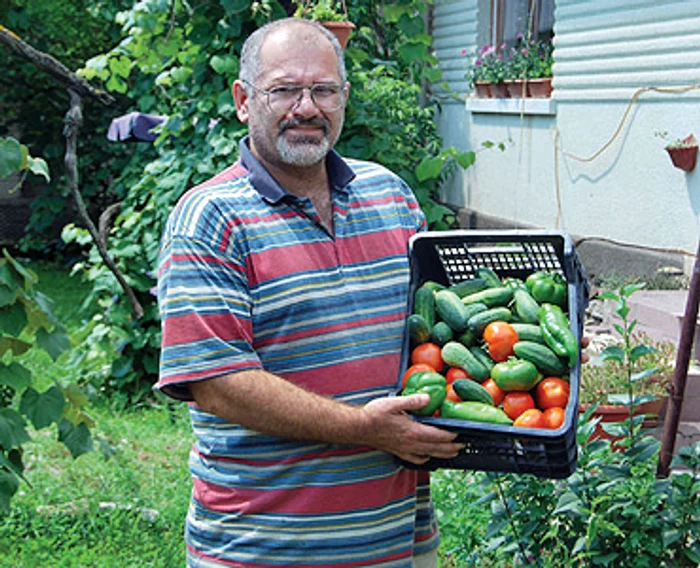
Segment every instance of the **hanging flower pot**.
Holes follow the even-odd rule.
[[[691,172],[695,168],[698,150],[698,146],[676,147],[665,147],[668,153],[674,166],[687,172]]]
[[[346,49],[350,34],[356,26],[352,22],[346,21],[327,21],[321,23],[323,26],[334,34],[340,44],[342,49]]]

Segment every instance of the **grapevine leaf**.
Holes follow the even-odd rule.
[[[31,384],[31,372],[19,363],[13,362],[8,365],[0,364],[0,385],[7,386],[18,392],[23,390]]]
[[[3,448],[7,449],[15,447],[20,447],[23,443],[28,442],[30,438],[25,429],[25,422],[21,416],[14,410],[10,408],[0,408],[0,444]]]
[[[15,337],[19,336],[22,331],[26,326],[28,322],[25,307],[20,301],[7,306],[0,308],[0,330]],[[4,287],[1,285],[0,289]]]
[[[20,410],[32,423],[36,429],[41,429],[59,421],[62,415],[65,404],[65,399],[61,389],[54,385],[41,394],[32,388],[27,389],[23,395],[20,404]]]
[[[36,337],[38,346],[49,354],[54,361],[65,351],[69,349],[71,345],[69,336],[62,331],[56,330],[48,332],[42,328],[37,330]]]
[[[58,439],[68,448],[71,454],[74,459],[87,452],[92,451],[92,441],[90,432],[86,424],[81,423],[76,426],[67,420],[62,420],[59,424],[58,429],[59,435]]]

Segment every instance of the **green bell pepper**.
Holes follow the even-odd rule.
[[[436,372],[426,371],[412,374],[407,380],[406,384],[402,392],[403,397],[415,394],[428,394],[430,399],[427,405],[411,412],[419,416],[432,416],[441,406],[446,396],[446,381],[445,377]]]
[[[534,387],[540,380],[541,376],[536,367],[532,362],[514,357],[510,357],[509,359],[494,366],[491,372],[491,377],[498,386],[505,392],[516,391],[528,391]]]
[[[579,344],[570,328],[570,322],[560,307],[556,305],[544,303],[541,307],[538,313],[542,335],[546,343],[557,355],[567,358],[569,367],[573,367],[578,360],[580,348]]]
[[[549,303],[557,305],[563,308],[567,308],[567,281],[558,273],[553,272],[539,271],[528,276],[525,282],[527,288],[534,299],[540,303]]]

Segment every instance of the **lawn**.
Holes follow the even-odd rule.
[[[0,560],[8,559],[15,568],[55,567],[167,567],[184,565],[183,525],[191,489],[186,459],[192,442],[186,405],[169,402],[158,395],[150,403],[126,410],[108,400],[97,399],[86,409],[96,425],[91,429],[95,450],[73,460],[65,447],[57,441],[55,428],[31,433],[33,440],[25,446],[26,477],[31,486],[23,483],[13,500],[11,513],[0,521]],[[479,496],[478,475],[456,471],[441,471],[433,474],[433,491],[442,534],[441,554],[444,568],[465,565],[461,560],[474,548],[488,521],[488,510],[476,505]],[[54,300],[54,312],[69,331],[74,332],[93,314],[78,311],[87,291],[86,286],[64,269],[52,265],[31,263],[27,266],[39,275],[38,290]],[[55,362],[39,351],[23,362],[48,386],[52,381],[81,376],[82,369],[71,367],[71,359],[63,357]]]

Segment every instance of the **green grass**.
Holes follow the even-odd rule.
[[[178,405],[172,413],[162,407],[126,412],[113,412],[108,407],[91,410],[96,423],[91,432],[96,439],[96,450],[73,460],[63,445],[58,442],[54,431],[41,431],[25,449],[26,476],[32,487],[24,484],[13,499],[11,514],[0,521],[0,558],[12,558],[13,567],[32,568],[38,566],[83,567],[180,566],[184,564],[182,529],[189,498],[190,485],[187,460],[191,439],[185,405]]]
[[[95,450],[74,460],[63,444],[57,441],[56,427],[31,433],[33,440],[24,446],[25,475],[30,485],[23,483],[13,499],[10,514],[0,520],[0,559],[12,559],[11,566],[18,568],[52,567],[71,568],[169,567],[185,565],[183,529],[191,488],[187,462],[189,449],[193,441],[186,405],[166,402],[160,395],[152,405],[141,405],[138,409],[116,410],[118,405],[96,397],[86,410],[95,423],[91,430]],[[447,568],[466,566],[469,555],[481,542],[490,515],[488,508],[476,504],[480,495],[479,474],[442,469],[432,474],[432,491],[441,532],[440,567]],[[88,287],[62,267],[34,263],[28,265],[39,277],[38,290],[55,301],[54,312],[71,333],[75,334],[92,315],[77,311],[87,293]],[[77,368],[68,354],[53,362],[44,352],[34,350],[21,362],[42,378],[40,384],[47,386],[54,382],[83,383],[84,375],[109,362],[84,358]]]

